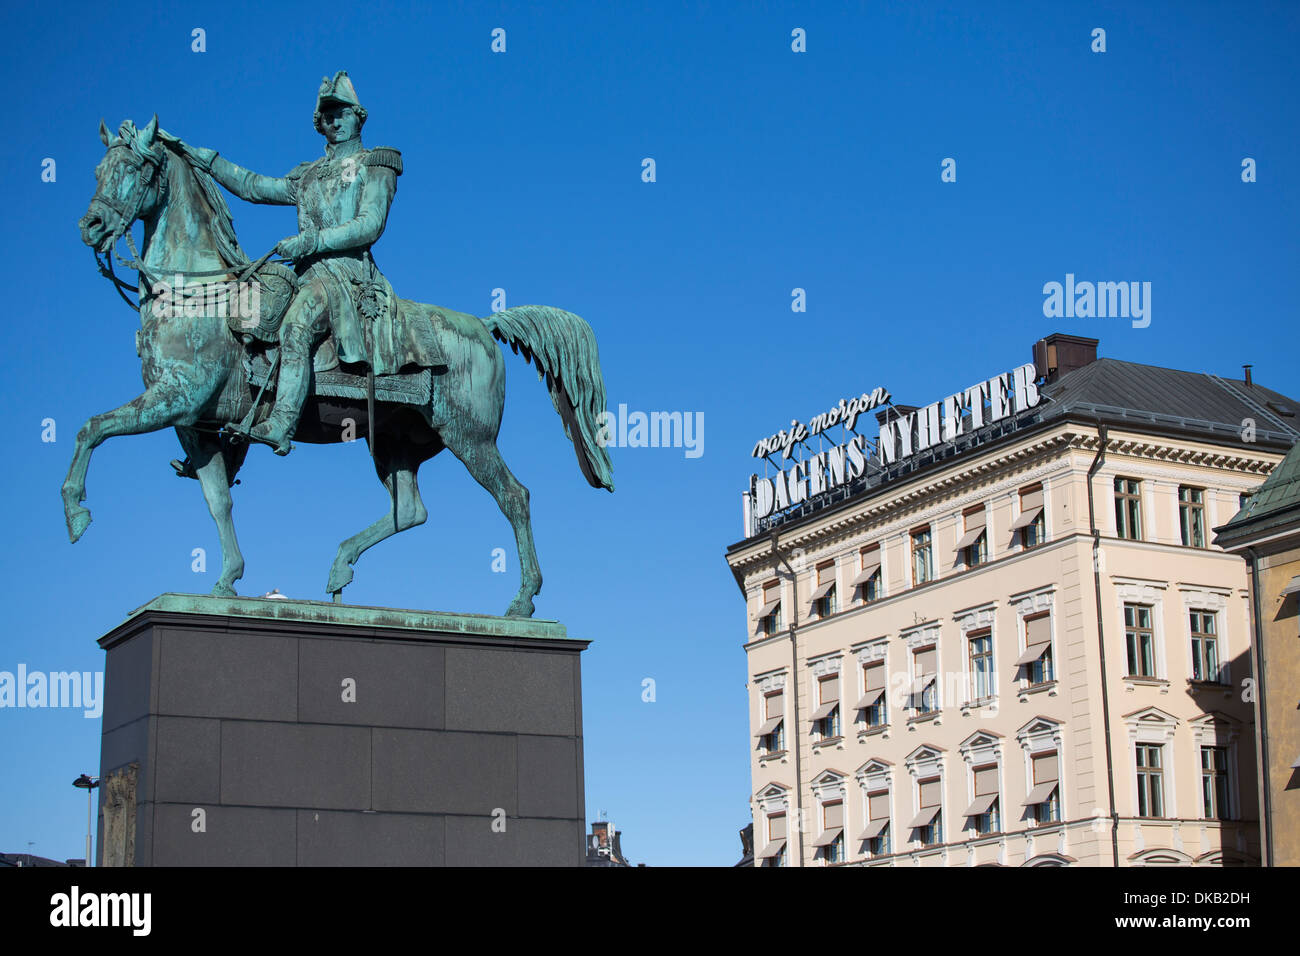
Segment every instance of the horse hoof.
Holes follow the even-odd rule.
[[[344,587],[351,583],[354,577],[354,571],[352,567],[345,563],[341,565],[336,563],[331,572],[326,588],[326,593],[336,594],[342,591]]]
[[[534,603],[531,598],[516,598],[509,607],[506,613],[507,617],[531,618],[535,611]]]
[[[67,511],[66,518],[70,542],[76,544],[92,521],[91,513],[85,508],[77,507]]]
[[[234,597],[238,594],[233,587],[219,583],[215,585],[210,593],[216,597]]]

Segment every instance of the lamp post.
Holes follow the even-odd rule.
[[[80,777],[73,781],[73,786],[87,790],[88,805],[87,816],[86,854],[85,866],[89,867],[93,865],[91,856],[92,840],[91,834],[92,830],[92,791],[101,784],[98,778],[92,778],[87,774],[83,773]]]

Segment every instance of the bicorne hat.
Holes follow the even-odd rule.
[[[353,108],[363,125],[368,112],[361,105],[347,71],[338,71],[332,80],[328,77],[323,78],[319,89],[314,117],[314,125],[319,133],[321,129],[321,111],[327,104],[341,104]]]

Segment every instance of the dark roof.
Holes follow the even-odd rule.
[[[79,859],[64,861],[59,861],[25,853],[0,853],[0,867],[57,867],[84,866],[84,861]]]
[[[1300,528],[1300,443],[1297,443],[1250,498],[1247,504],[1225,525],[1218,529],[1215,543],[1224,546],[1263,532],[1288,526]]]
[[[733,865],[736,867],[753,867],[755,862],[754,858],[753,843],[754,824],[750,823],[740,830],[739,834],[742,845],[742,856],[739,862]]]
[[[1263,386],[1203,373],[1183,371],[1107,358],[1102,358],[1072,371],[1041,390],[1052,400],[1043,415],[1044,421],[1062,417],[1089,420],[1098,417],[1112,424],[1206,438],[1237,445],[1262,444],[1290,446],[1300,437],[1300,419],[1295,416],[1300,403]],[[1249,441],[1242,435],[1249,420],[1255,424]]]

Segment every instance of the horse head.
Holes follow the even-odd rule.
[[[156,209],[165,190],[166,153],[163,141],[158,137],[158,118],[156,114],[146,127],[138,130],[130,119],[122,123],[116,136],[111,135],[101,119],[99,136],[106,147],[106,154],[95,170],[97,186],[86,214],[78,223],[83,242],[99,253],[106,253],[137,219],[149,217]]]

